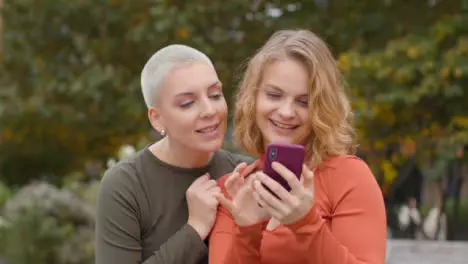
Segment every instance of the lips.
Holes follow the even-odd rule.
[[[206,133],[210,133],[214,131],[218,128],[219,124],[220,123],[213,125],[205,127],[201,129],[196,130],[197,133],[202,133],[202,134]]]
[[[276,127],[283,129],[293,130],[299,127],[299,125],[294,124],[290,124],[284,123],[270,119],[268,120]]]

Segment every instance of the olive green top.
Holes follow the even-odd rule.
[[[162,161],[153,155],[147,147],[130,157],[111,167],[105,174],[102,180],[97,201],[96,230],[96,264],[131,264],[135,263],[154,264],[190,264],[207,263],[207,245],[193,228],[187,224],[188,216],[188,209],[185,195],[186,191],[195,179],[208,172],[214,180],[230,172],[242,161],[249,163],[254,161],[248,157],[221,150],[215,153],[208,165],[202,168],[189,169],[173,166]]]

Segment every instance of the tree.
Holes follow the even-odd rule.
[[[434,22],[444,15],[456,12],[460,2],[452,0],[430,6],[427,1],[375,1],[365,0],[355,4],[348,1],[260,1],[240,0],[224,2],[188,1],[140,1],[120,0],[102,1],[80,0],[75,1],[55,0],[36,1],[30,0],[7,1],[2,11],[4,22],[4,51],[0,57],[0,86],[0,173],[11,183],[22,184],[43,174],[60,175],[81,167],[89,159],[103,159],[112,154],[121,144],[151,139],[146,113],[139,86],[139,74],[146,60],[158,49],[170,43],[184,43],[204,51],[212,58],[224,84],[226,97],[231,97],[244,63],[265,41],[275,30],[286,28],[309,28],[325,38],[337,55],[348,50],[358,51],[379,50],[392,38],[403,36],[408,32],[423,32],[427,22]],[[367,136],[382,135],[369,124],[362,132]],[[377,111],[390,112],[395,107],[388,101]],[[368,96],[360,90],[353,92],[358,103]],[[342,66],[345,59],[357,55],[352,52],[342,55]],[[414,16],[417,11],[425,15]]]

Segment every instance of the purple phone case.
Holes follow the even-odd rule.
[[[285,179],[274,170],[271,165],[273,161],[280,163],[283,165],[296,175],[297,178],[300,179],[302,171],[302,167],[304,162],[305,150],[302,145],[290,144],[272,143],[267,146],[267,150],[265,155],[263,172],[276,181],[282,185],[286,190],[290,191],[291,189],[289,185]]]

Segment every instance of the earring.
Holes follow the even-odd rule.
[[[163,129],[162,128],[160,132],[161,136],[163,136],[164,138],[165,134],[165,130]]]

